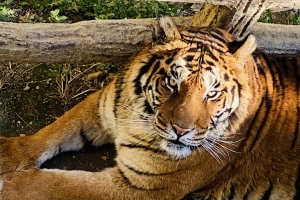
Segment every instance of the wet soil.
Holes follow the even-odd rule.
[[[48,124],[52,122],[77,103],[82,100],[89,94],[99,89],[109,81],[110,74],[104,70],[99,70],[99,64],[92,65],[74,66],[70,65],[32,64],[8,63],[0,63],[0,135],[8,137],[16,136],[18,137],[33,134]],[[114,166],[114,162],[115,152],[114,145],[110,144],[100,147],[94,147],[88,144],[81,151],[75,152],[65,152],[45,162],[42,166],[44,168],[55,168],[71,170],[99,171],[107,167]]]

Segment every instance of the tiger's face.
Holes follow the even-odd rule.
[[[223,142],[227,136],[234,132],[237,128],[232,125],[237,118],[247,114],[246,108],[249,103],[250,96],[247,81],[247,74],[243,67],[245,56],[249,56],[253,50],[247,52],[243,54],[239,51],[244,51],[254,44],[254,38],[250,37],[238,51],[232,52],[231,52],[223,33],[216,29],[211,30],[187,31],[181,33],[182,39],[177,41],[180,47],[156,54],[156,59],[153,63],[151,73],[147,73],[142,79],[143,89],[149,104],[154,112],[154,118],[153,123],[161,139],[160,148],[164,150],[174,158],[178,159],[183,158],[189,155],[196,149],[203,147],[217,159],[215,143]],[[165,44],[169,47],[175,44]]]

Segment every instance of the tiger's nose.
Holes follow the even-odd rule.
[[[179,127],[177,124],[173,123],[172,122],[172,127],[176,134],[180,136],[182,136],[186,134],[191,131],[192,131],[192,129],[188,129]]]

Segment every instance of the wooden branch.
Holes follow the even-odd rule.
[[[152,37],[153,24],[155,23],[155,19],[140,19],[138,20],[101,20],[85,21],[72,24],[21,24],[0,22],[0,62],[22,62],[35,63],[39,62],[50,63],[77,63],[108,62],[123,64],[128,61],[128,58],[136,53],[146,42],[151,41]],[[259,47],[269,52],[284,53],[289,53],[300,52],[300,26],[275,25],[258,23],[254,27],[252,33],[258,37],[258,41]],[[193,18],[174,18],[179,27],[192,27]]]

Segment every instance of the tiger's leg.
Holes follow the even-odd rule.
[[[95,145],[99,145],[107,143],[111,140],[110,135],[103,132],[105,131],[101,122],[101,117],[99,114],[99,104],[104,95],[109,95],[106,88],[91,95],[66,113],[51,124],[43,128],[35,134],[30,136],[5,138],[6,137],[0,137],[0,174],[12,171],[17,171],[33,167],[39,167],[43,162],[57,154],[64,151],[78,150],[82,148],[84,145],[86,138],[92,141]]]
[[[135,187],[128,182],[118,168],[114,167],[115,168],[109,168],[101,172],[72,171],[58,170],[30,169],[17,172],[6,173],[0,176],[3,181],[3,187],[1,192],[0,190],[0,199],[7,200],[24,199],[22,200],[43,199],[53,199],[57,200],[59,199],[86,200],[99,199],[103,200],[107,199],[112,200],[112,199],[121,200],[136,199],[140,200],[147,199],[181,199],[184,195],[182,188],[184,187],[178,187],[175,190],[173,187],[167,188],[163,187],[144,189],[146,188],[139,188]]]

